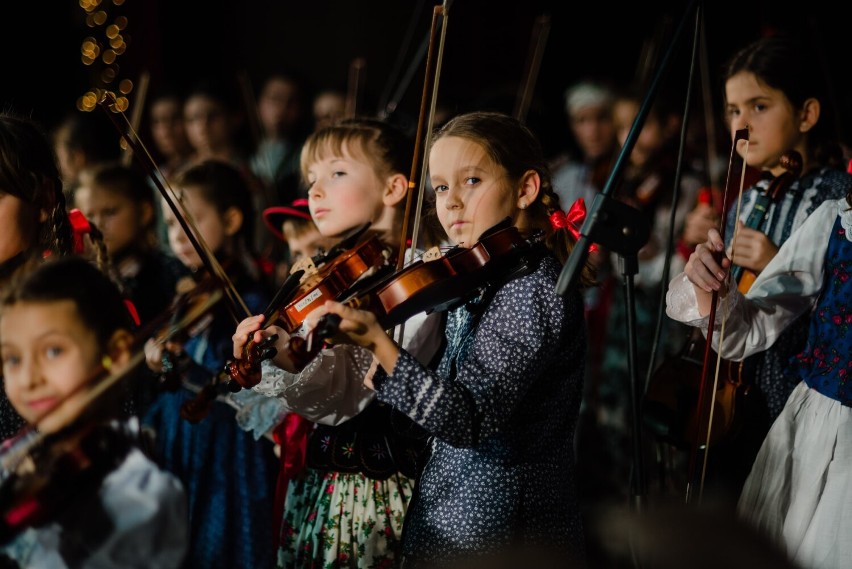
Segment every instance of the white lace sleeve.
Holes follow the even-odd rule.
[[[364,384],[377,372],[378,364],[369,350],[354,345],[337,345],[330,349],[324,349],[298,374],[288,372],[267,361],[262,362],[262,380],[252,389],[256,392],[279,399],[287,409],[315,422],[330,425],[340,424],[356,415],[375,399],[375,392]],[[443,337],[442,314],[428,314],[421,312],[404,322],[402,347],[425,365],[431,361],[440,348]],[[391,336],[395,339],[399,336],[397,327]]]
[[[714,333],[713,346],[725,358],[737,361],[771,347],[778,337],[793,320],[813,307],[821,291],[825,256],[832,228],[838,215],[845,227],[852,222],[845,199],[827,201],[820,205],[783,245],[777,254],[759,275],[745,296],[735,290],[730,293],[727,304],[721,299],[713,327],[719,332],[724,325],[721,350],[719,346],[720,332]],[[699,320],[693,286],[684,275],[680,275],[671,282],[667,296],[667,314],[675,320],[707,328],[707,318]]]

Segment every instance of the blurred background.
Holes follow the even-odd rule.
[[[300,72],[313,86],[346,88],[353,61],[361,61],[359,111],[378,112],[393,104],[399,122],[416,122],[423,88],[425,59],[417,53],[428,41],[435,3],[421,0],[315,0],[308,2],[281,0],[245,0],[237,3],[218,0],[55,0],[51,2],[6,2],[0,32],[4,66],[0,104],[34,116],[50,127],[92,87],[116,88],[122,79],[138,86],[142,73],[149,76],[152,90],[162,83],[188,83],[196,77],[223,71],[243,75],[255,86],[273,69],[284,68]],[[548,153],[555,156],[568,137],[562,102],[563,89],[581,77],[594,76],[622,83],[647,80],[655,74],[660,57],[670,49],[674,53],[663,86],[675,96],[685,97],[695,20],[683,16],[688,7],[703,5],[710,93],[717,116],[720,109],[718,77],[720,64],[735,50],[752,39],[776,29],[789,29],[808,38],[819,54],[813,64],[824,68],[835,98],[843,141],[850,141],[852,102],[844,36],[847,25],[825,1],[807,2],[791,11],[791,4],[764,0],[695,2],[660,0],[637,2],[539,0],[499,3],[487,0],[451,1],[439,88],[439,104],[453,110],[491,107],[512,111],[527,76],[537,75],[532,83],[527,123],[538,133]],[[87,38],[101,44],[101,56],[109,47],[108,29],[118,23],[120,41],[111,65],[100,57],[87,65],[82,62]],[[684,34],[673,48],[672,33],[684,21]],[[693,99],[701,98],[701,83],[696,83]],[[131,107],[139,89],[128,94]]]

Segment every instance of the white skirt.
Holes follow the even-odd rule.
[[[803,381],[794,389],[781,413],[772,426],[756,458],[751,472],[745,483],[738,506],[740,516],[766,534],[783,548],[794,562],[807,569],[849,569],[852,565],[852,409],[811,389]]]

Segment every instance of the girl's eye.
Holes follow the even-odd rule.
[[[332,173],[332,178],[334,178],[344,176],[346,175],[346,173],[342,171],[337,171]]]
[[[444,192],[448,190],[448,186],[446,185],[441,184],[439,185],[434,186],[434,190],[436,193],[440,193]]]
[[[468,185],[475,185],[479,183],[481,179],[474,177],[469,177],[465,179],[465,184]]]
[[[10,368],[19,364],[21,359],[16,355],[9,355],[5,354],[0,357],[1,362],[0,363],[3,368]]]
[[[63,350],[60,346],[48,346],[45,351],[47,358],[54,358],[62,354]]]

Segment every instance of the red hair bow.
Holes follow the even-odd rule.
[[[580,229],[586,217],[586,208],[582,196],[575,201],[567,212],[558,210],[550,215],[550,221],[552,226],[555,230],[564,229],[570,233],[576,243],[580,238]],[[594,252],[598,249],[596,245],[592,244],[589,249],[590,252]]]

